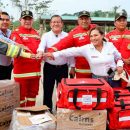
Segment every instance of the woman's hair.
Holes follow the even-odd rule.
[[[104,35],[104,31],[102,30],[100,26],[95,26],[97,27],[92,28],[89,33],[89,37],[90,36],[92,31],[95,30],[96,30],[102,35]],[[103,40],[104,41],[106,42],[107,41],[104,37]]]

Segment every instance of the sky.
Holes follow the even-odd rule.
[[[130,0],[53,0],[53,1],[50,5],[49,11],[54,14],[58,14],[60,15],[66,13],[72,14],[76,12],[83,11],[81,10],[94,11],[99,10],[106,11],[110,11],[112,10],[114,6],[120,6],[120,9],[125,9],[130,17]],[[15,19],[19,19],[20,15],[20,13],[16,7],[11,4],[13,3],[10,3],[10,0],[1,0],[1,2],[5,2],[9,4],[10,5],[3,10],[6,11],[11,15],[15,17]]]

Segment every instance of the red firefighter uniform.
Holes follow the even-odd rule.
[[[113,43],[118,50],[121,54],[123,59],[127,59],[130,58],[130,31],[128,30],[127,29],[122,32],[119,32],[119,31],[115,29],[116,30],[114,30],[110,32],[106,35],[106,39],[107,37],[109,41],[113,42]],[[130,75],[130,65],[128,65],[124,64],[124,67],[128,74]],[[127,84],[124,80],[122,83],[122,87],[125,87]]]
[[[130,58],[130,30],[127,30],[127,29],[122,32],[120,32],[115,29],[115,30],[112,31],[107,34],[106,36],[109,40],[109,41],[113,42],[113,43],[118,50],[121,54],[123,59],[127,59]],[[124,65],[126,70],[127,70],[127,71],[130,76],[130,65],[125,65],[127,64]]]
[[[90,26],[88,30],[85,29],[80,26],[78,26],[71,31],[68,36],[61,40],[56,44],[47,50],[50,52],[51,52],[64,49],[71,47],[79,47],[90,43],[89,33],[90,29],[96,26],[95,24],[90,24]],[[90,68],[88,63],[84,57],[76,57],[75,60],[75,64],[76,70],[75,68],[76,73],[76,77],[79,78],[84,78],[89,77],[87,78],[91,77],[91,73]]]
[[[35,104],[36,96],[38,93],[39,86],[40,70],[40,61],[33,59],[28,59],[20,57],[14,59],[14,68],[13,70],[15,82],[16,81],[20,83],[20,105],[23,106],[34,106]],[[23,27],[20,27],[14,31],[11,36],[11,39],[15,41],[20,44],[24,44],[23,45],[28,47],[32,53],[36,54],[36,51],[38,47],[40,42],[40,38],[36,31],[33,29],[27,29]]]

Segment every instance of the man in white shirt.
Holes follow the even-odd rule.
[[[0,54],[0,80],[9,79],[11,79],[11,74],[13,66],[12,63],[12,58],[4,55]],[[10,25],[10,17],[8,13],[6,12],[1,12],[0,21],[0,35],[4,36],[5,37],[9,38],[11,34],[11,30],[8,29]]]
[[[43,72],[43,85],[44,93],[43,104],[48,106],[51,110],[52,112],[52,98],[53,92],[55,81],[56,81],[57,85],[60,82],[62,78],[67,78],[68,76],[68,62],[71,61],[71,67],[74,67],[74,58],[72,57],[69,59],[65,57],[59,57],[60,58],[56,58],[54,61],[47,59],[45,61]],[[62,31],[63,25],[63,23],[62,18],[58,15],[52,15],[50,23],[51,31],[48,32],[42,35],[41,42],[37,51],[38,51],[37,58],[41,58],[43,53],[46,52],[47,48],[51,47],[53,45],[62,39],[67,36],[67,33]]]

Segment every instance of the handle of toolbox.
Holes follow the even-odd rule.
[[[80,89],[76,88],[72,91],[74,92],[73,97],[73,103],[76,109],[81,110],[81,107],[77,106],[77,105],[76,102],[77,104],[77,99],[78,93],[79,91],[83,91],[84,90],[78,90]],[[102,88],[97,88],[97,103],[95,107],[92,109],[96,109],[100,103],[102,90],[100,89]],[[85,89],[85,91],[86,91],[86,90]]]
[[[125,109],[126,106],[130,106],[130,102],[129,104],[125,104],[124,99],[121,99],[120,102],[120,104],[115,104],[116,107],[121,107],[121,109]]]
[[[116,99],[116,101],[119,97],[124,96],[130,96],[130,94],[120,94],[120,92],[116,92],[115,90],[114,95]]]
[[[100,79],[97,80],[101,82],[99,84],[95,83],[86,83],[74,84],[69,84],[66,82],[66,78],[64,78],[64,84],[68,85],[69,86],[95,86],[104,85],[104,82]]]

